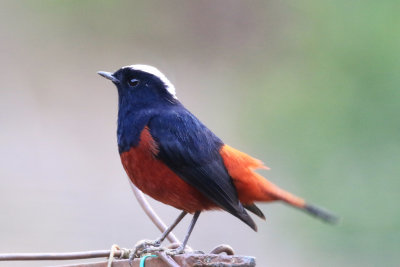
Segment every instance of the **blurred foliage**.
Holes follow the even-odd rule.
[[[400,180],[399,150],[400,123],[399,119],[400,95],[400,55],[397,50],[400,46],[398,2],[332,1],[326,2],[309,1],[287,4],[296,22],[286,31],[278,65],[269,67],[265,71],[252,76],[251,93],[247,95],[242,120],[247,123],[240,135],[253,141],[258,150],[271,151],[270,155],[279,154],[289,165],[290,173],[299,182],[295,185],[302,188],[307,196],[333,204],[342,218],[341,229],[330,234],[331,248],[344,254],[350,263],[364,265],[396,265],[399,260],[397,252],[400,247],[400,218],[398,209]],[[318,229],[314,234],[326,239],[326,228]],[[255,120],[246,120],[249,116]]]

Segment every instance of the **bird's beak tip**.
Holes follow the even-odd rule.
[[[103,71],[99,71],[96,73],[103,77],[110,80],[115,83],[119,83],[119,80],[113,76],[113,74],[109,72]]]

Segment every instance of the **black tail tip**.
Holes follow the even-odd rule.
[[[245,223],[256,232],[258,231],[257,226],[253,220],[250,216],[246,211],[242,205],[243,204],[240,204],[239,209],[239,211],[235,213],[231,213]]]
[[[325,222],[332,224],[338,224],[340,220],[339,217],[323,209],[318,207],[311,204],[307,204],[304,206],[304,210],[311,215],[312,215],[324,221]]]
[[[243,205],[245,209],[246,209],[253,213],[259,217],[264,220],[266,220],[266,218],[262,211],[254,204],[250,204],[252,205]]]

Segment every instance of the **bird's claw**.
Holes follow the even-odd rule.
[[[134,248],[130,254],[129,257],[129,262],[130,266],[134,266],[132,264],[134,259],[143,257],[144,255],[153,254],[157,254],[164,253],[169,256],[173,256],[186,253],[187,252],[193,252],[193,251],[189,246],[183,247],[182,244],[176,243],[170,245],[170,247],[166,248],[165,247],[161,247],[161,242],[158,240],[153,241],[151,240],[142,240],[138,242],[137,242]]]
[[[170,256],[176,256],[174,255],[184,254],[185,252],[185,248],[181,246],[177,247],[179,248],[174,249],[170,249],[165,251],[166,254]]]
[[[138,242],[137,242],[134,248],[130,254],[129,257],[129,262],[132,267],[132,263],[135,258],[141,258],[144,254],[148,254],[156,252],[164,251],[164,248],[161,248],[161,242],[158,240],[153,241],[151,240],[142,240]]]

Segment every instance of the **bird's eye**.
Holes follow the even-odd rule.
[[[134,87],[138,85],[140,81],[136,79],[132,79],[128,81],[128,84],[132,87]]]

